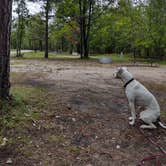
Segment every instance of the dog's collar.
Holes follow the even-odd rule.
[[[131,79],[127,82],[125,83],[124,88],[126,88],[128,84],[132,82],[134,79],[133,77],[132,79]]]

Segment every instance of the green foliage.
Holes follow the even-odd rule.
[[[28,12],[29,12],[27,8],[25,0],[15,0],[17,3],[17,7],[15,11],[17,14],[18,18],[15,23],[15,27],[16,27],[15,31],[16,35],[15,36],[16,44],[17,52],[17,56],[22,56],[21,53],[22,44],[25,33],[25,28],[27,21],[26,23],[26,19],[28,16]]]
[[[119,53],[122,51],[125,53],[134,53],[138,56],[143,57],[153,57],[161,59],[165,58],[166,52],[166,13],[165,15],[166,7],[166,1],[160,0],[147,0],[145,4],[145,2],[128,0],[129,1],[119,0],[114,3],[113,4],[114,0],[106,1],[102,3],[98,0],[93,0],[93,11],[91,21],[91,29],[90,33],[89,42],[90,53]],[[54,50],[62,52],[76,52],[80,50],[80,19],[79,0],[62,0],[55,3],[51,7],[55,14],[54,18],[50,21],[49,28],[49,49],[54,51]],[[26,25],[25,35],[23,43],[24,48],[41,50],[45,47],[44,44],[44,21],[41,14],[37,14],[28,18],[30,24]],[[12,47],[15,48],[15,41],[17,37],[14,30],[14,26],[13,25],[12,38]],[[88,15],[88,9],[85,16],[86,18]]]
[[[28,19],[27,33],[26,35],[29,40],[29,43],[33,49],[37,49],[42,50],[44,46],[44,43],[43,43],[45,35],[45,25],[43,19],[42,21],[42,16],[39,12],[39,14],[32,16]]]

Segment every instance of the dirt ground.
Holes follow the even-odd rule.
[[[11,72],[18,75],[11,80],[13,86],[18,85],[41,87],[47,90],[48,95],[45,100],[49,99],[49,108],[46,110],[41,110],[42,114],[41,119],[29,123],[29,127],[25,129],[25,133],[31,141],[31,145],[21,145],[23,150],[19,153],[15,152],[16,146],[11,152],[11,148],[0,153],[1,165],[5,165],[6,158],[11,157],[13,161],[13,165],[26,166],[64,166],[62,165],[71,166],[136,166],[140,160],[150,155],[160,154],[160,151],[145,138],[138,130],[138,121],[136,126],[129,126],[128,119],[130,115],[126,98],[124,94],[123,84],[120,80],[114,79],[112,75],[118,64],[114,64],[104,65],[94,62],[67,60],[12,60],[11,64]],[[162,112],[166,112],[166,67],[162,66],[158,67],[136,67],[128,65],[128,68],[137,80],[145,84],[156,97],[160,104]],[[145,133],[147,136],[151,137],[164,148],[166,149],[166,130],[160,128],[152,131],[146,130]],[[163,166],[166,165],[166,158],[163,157],[160,159]],[[155,165],[155,161],[145,163],[145,165]],[[166,117],[163,113],[161,119],[166,122]]]

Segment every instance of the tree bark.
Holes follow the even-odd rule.
[[[80,57],[82,60],[83,56],[83,19],[82,6],[82,0],[79,0],[79,4],[80,16],[79,24],[80,28]]]
[[[43,51],[43,47],[42,40],[39,40],[39,47],[40,51]]]
[[[18,12],[18,20],[17,33],[17,40],[16,38],[17,46],[17,52],[16,57],[20,57],[20,51],[21,53],[20,48],[20,15]]]
[[[93,2],[92,0],[86,1],[88,0],[79,0],[80,19],[80,46],[80,50],[81,58],[87,58],[85,59],[89,58],[89,39],[91,26],[91,22]],[[88,15],[87,17],[87,13],[88,11]]]
[[[88,57],[85,55],[87,45],[86,40],[86,15],[87,5],[87,1],[85,1],[87,0],[83,1],[83,9],[82,14],[83,12],[82,21],[82,29],[83,27],[82,32],[83,30],[82,34],[83,32],[83,57],[86,58]]]
[[[91,27],[91,23],[92,9],[92,0],[89,0],[89,8],[88,17],[87,30],[85,31],[87,31],[86,35],[85,46],[85,50],[84,48],[85,52],[84,54],[86,55],[84,55],[87,59],[89,56],[89,39]]]
[[[48,58],[48,27],[49,13],[49,0],[46,1],[45,15],[45,58]]]
[[[136,49],[134,47],[133,52],[133,59],[135,65],[136,62]]]
[[[12,4],[12,0],[0,0],[0,99],[9,99],[10,83],[9,77],[10,71],[10,40],[11,26],[11,22]]]

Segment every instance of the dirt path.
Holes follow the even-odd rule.
[[[88,81],[86,80],[91,81],[94,83],[99,86],[98,81],[102,81],[104,85],[103,79],[107,79],[112,80],[112,75],[117,65],[103,65],[96,62],[81,62],[79,61],[75,63],[73,59],[73,61],[50,60],[46,61],[40,60],[15,60],[11,62],[15,65],[11,65],[13,73],[14,72],[22,72],[39,73],[43,73],[48,79],[55,80],[62,80],[86,83]],[[136,67],[130,66],[129,69],[133,74],[135,78],[139,79],[143,81],[151,81],[159,83],[166,83],[166,78],[165,80],[166,72],[166,67],[162,66],[158,68],[152,67],[154,68],[146,67]],[[97,78],[97,83],[95,83],[96,81]],[[118,82],[120,81],[115,81]]]
[[[49,110],[42,110],[42,118],[36,122],[36,127],[32,125],[29,134],[33,142],[30,147],[30,151],[31,155],[24,155],[23,159],[19,161],[19,153],[15,157],[15,165],[21,165],[24,160],[25,165],[59,166],[63,165],[84,166],[135,166],[143,157],[160,152],[144,138],[139,132],[137,128],[129,126],[127,120],[129,115],[128,106],[120,80],[113,79],[112,75],[117,65],[102,65],[95,62],[79,62],[56,60],[58,61],[30,60],[12,60],[11,72],[16,75],[12,80],[12,85],[37,86],[47,89],[49,101]],[[135,78],[146,84],[156,96],[160,103],[161,109],[166,111],[166,107],[165,103],[166,99],[166,78],[166,67],[153,68],[145,67],[129,67]],[[164,130],[160,128],[159,130],[151,131],[146,131],[147,135],[151,136],[166,149],[166,134]],[[166,164],[166,160],[164,158],[162,163]],[[28,147],[23,147],[27,152]],[[148,164],[153,166],[153,163]],[[162,118],[166,120],[164,116]]]

